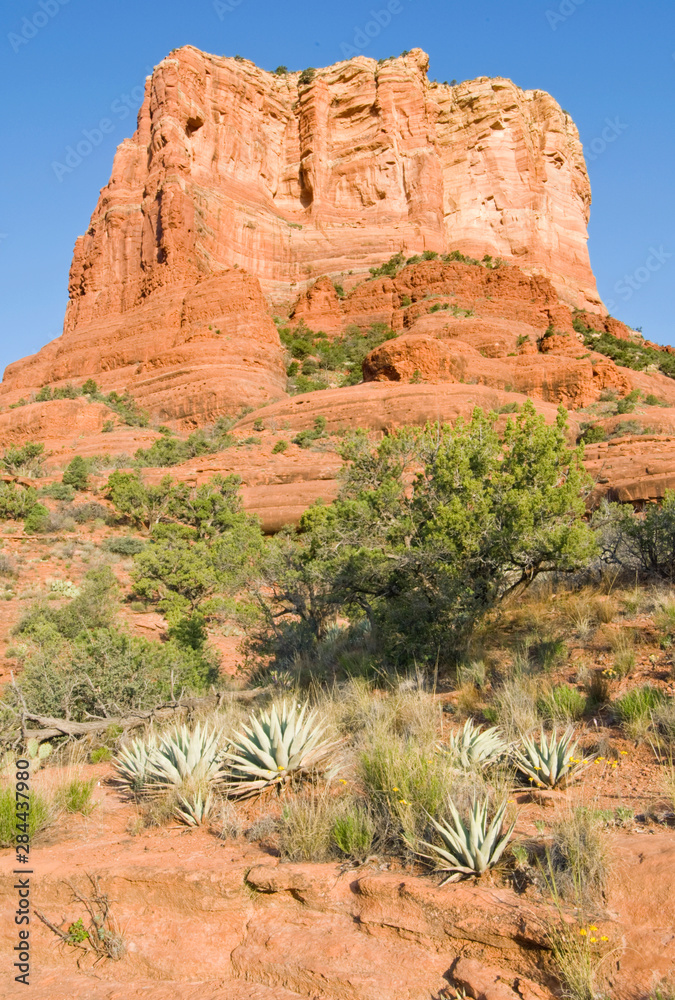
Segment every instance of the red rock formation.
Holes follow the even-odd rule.
[[[317,417],[325,417],[327,432],[333,432],[345,427],[352,428],[364,427],[376,431],[388,431],[406,425],[423,425],[428,421],[452,422],[460,416],[469,417],[475,407],[497,411],[508,404],[522,405],[524,397],[518,393],[502,391],[480,384],[424,384],[394,383],[386,381],[365,383],[355,386],[298,395],[267,407],[257,413],[248,415],[236,424],[235,430],[250,431],[256,419],[261,418],[268,427],[273,422],[279,427],[285,427],[294,432],[313,427]],[[557,406],[534,399],[535,408],[551,423],[556,419]],[[570,423],[572,431],[575,435],[578,426],[572,413]]]
[[[130,390],[139,405],[148,409],[156,419],[179,421],[186,425],[201,424],[224,413],[237,412],[243,404],[256,405],[284,395],[285,375],[279,338],[256,279],[245,272],[233,269],[205,278],[195,276],[190,286],[176,277],[176,286],[159,289],[124,310],[123,303],[109,304],[112,281],[80,300],[71,298],[63,335],[36,354],[7,367],[0,396],[6,404],[40,386],[73,380],[78,384],[92,376],[104,390]]]
[[[387,341],[369,354],[364,363],[364,378],[366,382],[458,382],[484,385],[525,395],[551,403],[562,403],[572,409],[585,406],[596,401],[603,390],[610,388],[622,396],[631,390],[631,383],[624,369],[620,369],[605,357],[591,353],[576,343],[576,356],[567,354],[567,345],[562,353],[516,355],[491,359],[486,358],[468,343],[460,340],[445,341],[422,334],[412,334]]]
[[[585,246],[590,190],[576,127],[550,96],[540,91],[523,92],[508,80],[481,79],[453,87],[431,83],[426,76],[428,57],[419,49],[382,64],[363,57],[322,69],[309,84],[298,74],[272,75],[245,61],[207,55],[188,45],[162,60],[149,79],[135,134],[121,144],[87,231],[75,244],[63,336],[33,357],[8,367],[1,394],[6,403],[48,382],[99,376],[105,389],[128,389],[159,418],[191,424],[284,394],[279,346],[257,280],[273,299],[287,301],[314,276],[348,271],[361,274],[393,253],[456,249],[518,262],[528,273],[547,275],[561,296],[572,305],[602,311]],[[326,280],[307,297],[306,318],[335,308],[335,293]]]

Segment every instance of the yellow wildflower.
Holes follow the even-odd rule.
[[[580,935],[585,936],[587,935],[587,931],[585,928],[581,928],[579,932]]]

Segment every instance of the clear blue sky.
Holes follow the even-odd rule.
[[[147,72],[173,48],[189,43],[214,53],[245,56],[264,68],[322,66],[338,61],[386,0],[348,0],[328,5],[315,0],[219,0],[34,0],[11,0],[0,11],[0,73],[3,108],[3,155],[0,161],[0,367],[33,351],[60,334],[67,297],[67,277],[74,241],[86,228],[101,187],[107,182],[116,145],[134,130],[139,91]],[[400,10],[361,51],[378,59],[418,46],[430,53],[430,77],[463,80],[483,75],[509,77],[522,87],[548,90],[575,119],[587,152],[593,192],[590,251],[601,294],[613,313],[660,343],[675,343],[675,200],[673,196],[675,59],[675,3],[671,0],[649,0],[641,4],[624,0],[463,0],[400,0]],[[114,128],[73,172],[58,180],[51,165],[107,116]],[[125,104],[135,108],[123,118]]]

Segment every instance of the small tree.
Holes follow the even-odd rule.
[[[89,464],[81,455],[76,455],[71,461],[64,472],[62,479],[63,484],[71,486],[78,491],[83,491],[87,489],[89,485]]]
[[[142,481],[138,473],[127,473],[116,471],[110,475],[106,489],[106,494],[119,512],[127,517],[135,524],[146,527],[149,531],[167,515],[176,498],[184,488],[179,484],[175,484],[169,475],[165,476],[157,485],[147,484]]]
[[[271,628],[285,640],[292,631],[320,642],[337,614],[369,622],[377,647],[391,664],[435,661],[440,654],[450,659],[463,646],[478,620],[510,591],[530,584],[542,571],[576,571],[598,551],[594,534],[585,519],[585,495],[590,485],[581,463],[581,453],[567,448],[566,412],[561,408],[556,425],[549,427],[528,402],[500,436],[495,427],[496,415],[476,410],[469,422],[458,421],[454,428],[430,426],[423,430],[405,428],[388,436],[375,449],[364,432],[353,436],[342,450],[349,464],[340,496],[331,506],[315,505],[304,514],[294,544],[284,537],[272,546],[269,583],[277,599],[271,603],[261,594]]]
[[[636,567],[643,572],[671,582],[675,581],[675,490],[666,490],[661,504],[649,504],[644,513],[637,513],[628,505],[611,504],[597,514],[597,518],[603,529],[604,539],[611,558],[631,568]]]

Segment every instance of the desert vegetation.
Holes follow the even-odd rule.
[[[2,483],[2,515],[8,528],[21,524],[50,570],[41,585],[30,587],[23,558],[0,553],[4,593],[19,606],[6,654],[15,671],[0,707],[6,778],[0,797],[0,840],[9,847],[15,834],[8,768],[16,750],[31,754],[33,838],[54,838],[95,814],[101,800],[95,776],[101,773],[135,837],[174,824],[230,843],[242,839],[287,861],[361,866],[375,858],[437,884],[480,879],[544,902],[550,909],[549,966],[572,998],[607,996],[618,945],[602,928],[616,833],[672,822],[675,737],[673,690],[675,495],[643,511],[605,502],[593,511],[580,448],[570,447],[565,412],[550,426],[528,404],[505,419],[479,411],[452,427],[404,428],[379,439],[361,430],[330,439],[322,423],[295,444],[337,448],[344,461],[340,493],[333,504],[314,503],[297,524],[268,537],[242,506],[238,476],[216,476],[196,487],[166,475],[144,479],[145,466],[173,467],[187,456],[238,442],[230,426],[182,439],[166,433],[126,471],[75,460],[40,490],[47,457],[35,446],[5,452],[5,468],[30,470],[37,484]],[[233,628],[240,636],[240,675],[222,675],[214,639]],[[162,622],[159,637],[141,636],[132,624],[138,615]],[[78,945],[78,927],[60,927],[66,944]],[[106,909],[98,889],[88,898]]]

